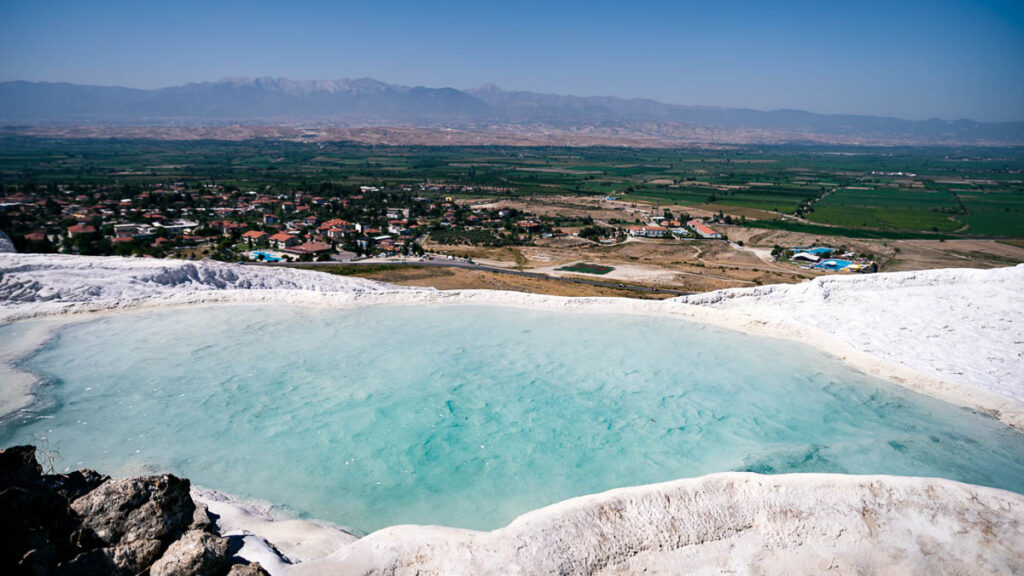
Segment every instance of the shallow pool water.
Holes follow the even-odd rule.
[[[283,260],[282,258],[272,253],[265,251],[254,251],[249,255],[255,259],[259,259],[266,262],[279,262]]]
[[[333,521],[363,532],[398,523],[426,523],[485,529],[502,526],[523,512],[567,498],[618,487],[726,471],[879,473],[944,477],[1024,492],[1024,436],[985,416],[870,378],[811,348],[677,320],[625,315],[575,314],[480,306],[390,306],[347,310],[270,306],[211,306],[115,314],[66,327],[22,365],[46,378],[39,405],[0,428],[3,445],[45,440],[59,451],[58,468],[93,467],[115,475],[167,471],[187,476],[197,484],[282,505],[302,515]],[[27,323],[0,327],[0,342],[14,342]]]

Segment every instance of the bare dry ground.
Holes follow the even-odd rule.
[[[779,283],[792,283],[830,273],[804,269],[795,263],[771,261],[770,252],[774,246],[827,245],[869,256],[876,260],[884,272],[957,267],[986,268],[1009,266],[1024,262],[1024,242],[984,240],[868,240],[715,224],[730,240],[631,239],[614,245],[604,245],[573,237],[538,239],[531,245],[499,248],[443,245],[428,240],[424,245],[427,250],[473,259],[481,263],[560,276],[574,275],[557,269],[577,261],[614,267],[613,272],[592,278],[696,292],[727,288]],[[597,224],[622,224],[667,211],[698,217],[710,217],[712,212],[698,207],[674,205],[655,205],[594,197],[548,196],[507,201],[483,200],[467,201],[474,205],[490,207],[510,207],[545,216],[592,217]],[[729,209],[727,213],[735,217],[762,218],[767,214],[762,210]]]
[[[774,245],[791,246],[821,244],[846,247],[851,250],[875,256],[883,271],[905,271],[944,268],[989,268],[1011,266],[1024,262],[1024,244],[1013,241],[962,239],[940,241],[936,240],[876,240],[854,239],[837,236],[828,236],[730,226],[722,226],[731,240],[742,240],[746,245],[770,247]]]
[[[616,269],[605,275],[589,277],[594,278],[689,291],[705,291],[728,287],[800,281],[814,274],[796,267],[765,262],[751,253],[735,249],[723,241],[698,241],[631,239],[618,245],[604,246],[588,242],[572,246],[568,243],[546,242],[537,245],[495,248],[443,245],[427,241],[424,246],[428,250],[470,258],[481,263],[543,273],[555,276],[569,276],[574,275],[557,268],[580,262],[611,266]]]
[[[311,142],[343,141],[377,145],[470,146],[493,145],[516,146],[611,146],[668,148],[690,146],[714,149],[746,144],[781,144],[797,141],[855,145],[874,144],[897,145],[914,145],[923,143],[920,139],[896,137],[871,137],[851,135],[821,134],[811,132],[746,128],[719,128],[669,122],[629,123],[618,126],[586,125],[565,129],[542,124],[474,124],[459,128],[408,126],[350,126],[334,124],[311,125],[306,122],[277,124],[191,125],[56,125],[10,126],[0,128],[0,136],[37,136],[55,138],[138,138],[162,140],[195,140],[206,139],[236,141],[255,139],[268,139]],[[970,141],[975,145],[1005,145],[1000,141]]]
[[[898,250],[893,259],[887,263],[886,270],[917,270],[921,269],[958,267],[971,268],[991,268],[1016,265],[1024,261],[1024,247],[992,240],[950,240],[943,242],[928,240],[902,240],[895,243]]]
[[[356,274],[360,277],[408,286],[434,287],[440,290],[481,289],[513,291],[562,296],[621,297],[663,299],[674,295],[659,293],[647,293],[565,282],[458,268],[428,267],[424,266],[372,271]]]

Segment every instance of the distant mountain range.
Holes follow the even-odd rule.
[[[652,100],[569,96],[500,90],[492,84],[471,90],[393,85],[366,78],[331,81],[299,81],[280,78],[227,79],[152,90],[19,81],[0,83],[0,123],[8,125],[151,126],[213,126],[235,124],[269,125],[303,123],[356,127],[380,126],[467,130],[482,133],[599,134],[604,140],[619,138],[665,142],[786,142],[811,141],[862,144],[975,144],[1024,145],[1024,122],[985,123],[968,120],[939,120],[913,121],[888,117],[819,114],[796,110],[770,111],[666,104]]]

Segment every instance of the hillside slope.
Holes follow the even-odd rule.
[[[964,119],[916,121],[887,117],[818,114],[797,110],[766,111],[671,104],[645,99],[626,99],[610,97],[583,97],[502,90],[490,85],[471,90],[394,85],[368,79],[299,81],[282,78],[230,78],[214,82],[203,82],[152,90],[57,83],[15,81],[0,83],[0,122],[15,125],[51,124],[133,126],[318,123],[346,126],[402,126],[464,129],[487,133],[523,132],[537,134],[555,129],[568,135],[580,132],[621,136],[626,142],[641,135],[667,142],[692,140],[704,130],[710,130],[712,138],[727,142],[833,140],[851,143],[955,143],[1024,144],[1024,122],[984,123]]]

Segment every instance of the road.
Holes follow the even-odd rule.
[[[553,276],[547,274],[502,268],[475,263],[459,259],[450,260],[436,257],[432,259],[382,260],[339,261],[315,262],[267,263],[251,262],[247,265],[302,267],[343,266],[357,266],[381,264],[389,264],[413,266],[433,266],[458,268],[533,278],[594,286],[645,293],[663,293],[677,296],[688,295],[693,293],[669,289],[659,288],[583,278]]]

